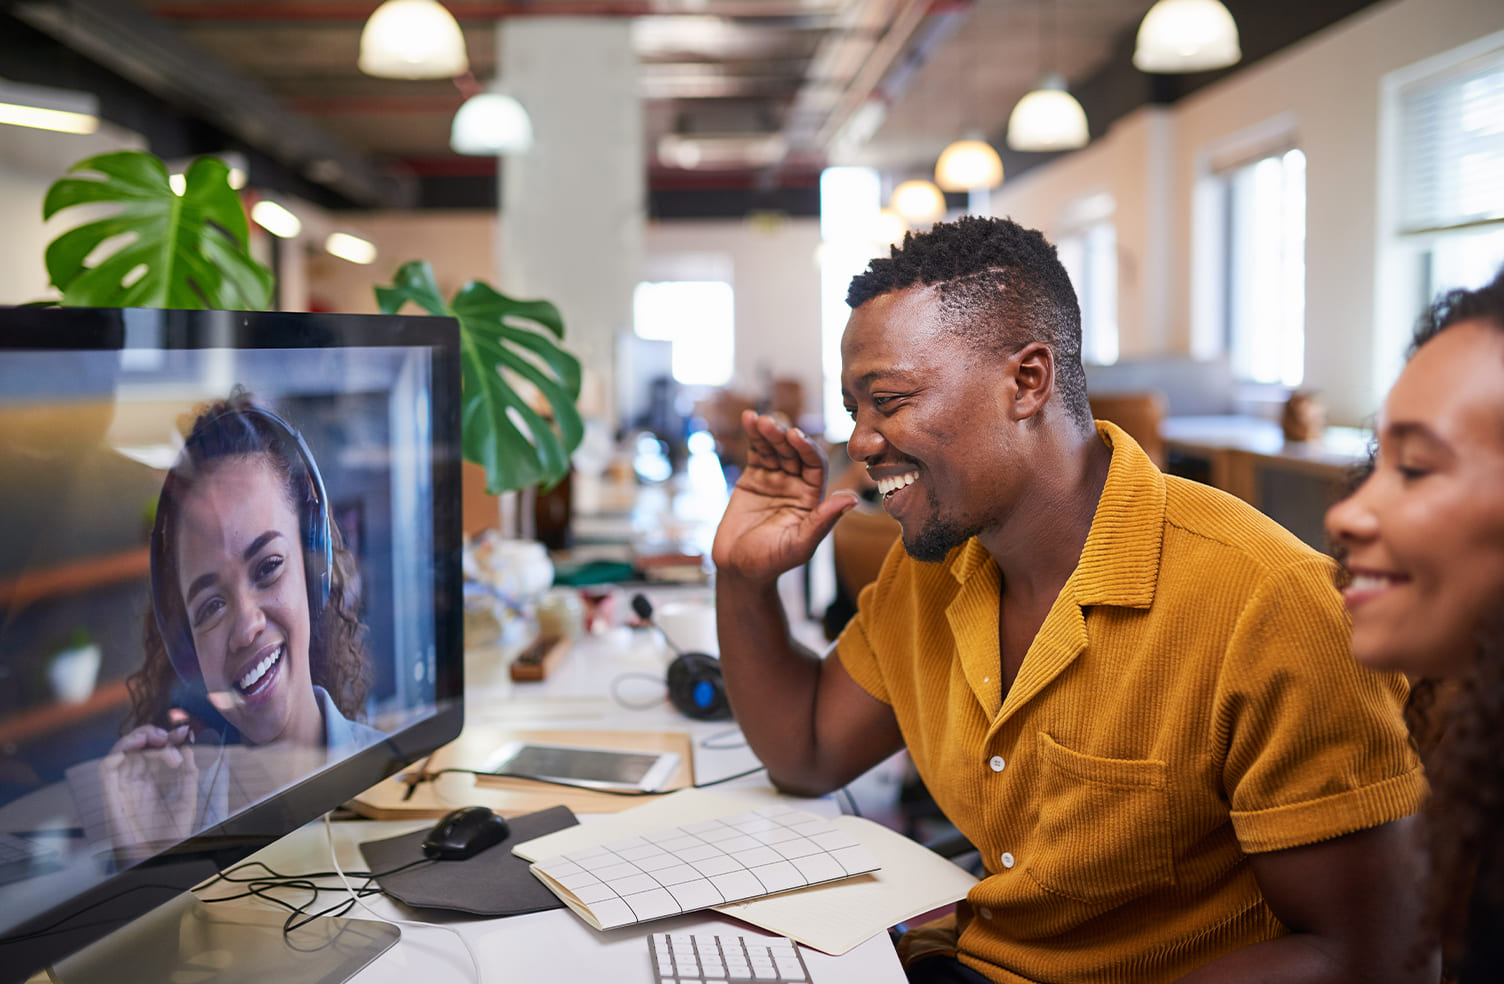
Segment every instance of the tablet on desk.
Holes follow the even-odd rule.
[[[677,769],[680,759],[677,753],[661,751],[641,751],[578,747],[511,741],[500,746],[484,765],[487,772],[568,782],[589,788],[652,792],[662,789]]]

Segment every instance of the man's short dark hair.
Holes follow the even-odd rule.
[[[868,269],[851,280],[846,301],[853,309],[882,294],[915,286],[937,286],[946,321],[964,338],[996,354],[1007,356],[1033,341],[1045,342],[1055,354],[1055,393],[1072,419],[1089,426],[1090,413],[1081,358],[1080,310],[1076,294],[1054,248],[1038,231],[1026,229],[1009,219],[966,216],[954,222],[935,224],[929,233],[907,233],[901,246],[893,246],[890,257],[871,260]]]

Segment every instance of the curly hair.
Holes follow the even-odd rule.
[[[301,514],[299,504],[304,495],[297,478],[301,452],[265,423],[265,415],[249,394],[237,387],[228,399],[198,407],[179,459],[169,471],[158,506],[159,525],[170,531],[177,518],[178,500],[193,486],[194,478],[231,459],[264,458],[281,475],[288,503]],[[361,621],[356,564],[332,518],[328,526],[332,558],[329,599],[312,626],[309,657],[312,682],[325,688],[342,714],[353,720],[363,717],[365,698],[369,684],[365,626]],[[205,718],[217,712],[187,694],[168,653],[155,608],[149,605],[143,617],[143,665],[126,679],[132,709],[121,727],[122,734],[145,723],[168,727],[181,723],[172,713],[184,703],[194,705],[195,726],[209,726]],[[306,468],[317,467],[309,459]]]
[[[917,285],[937,286],[946,322],[964,339],[998,355],[1010,354],[1037,340],[1049,346],[1055,358],[1055,390],[1075,424],[1089,428],[1091,416],[1081,358],[1081,319],[1078,299],[1054,246],[1038,231],[1027,229],[1009,219],[965,216],[952,223],[936,223],[928,233],[910,233],[884,257],[877,258],[849,284],[847,303],[853,310],[876,296]]]
[[[1432,868],[1428,928],[1433,940],[1442,943],[1449,967],[1465,957],[1465,942],[1497,927],[1468,927],[1468,898],[1483,897],[1504,908],[1504,858],[1494,857],[1491,865],[1479,866],[1504,827],[1504,597],[1499,598],[1495,616],[1475,630],[1476,652],[1468,670],[1462,676],[1446,680],[1423,678],[1414,681],[1405,716],[1425,765],[1431,790],[1427,808],[1428,834]],[[1443,331],[1465,321],[1480,321],[1504,335],[1504,273],[1502,269],[1491,283],[1477,290],[1453,290],[1443,295],[1420,317],[1409,352],[1410,356]]]

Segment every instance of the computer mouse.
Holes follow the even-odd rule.
[[[470,858],[505,839],[509,833],[509,825],[503,817],[484,806],[472,806],[457,809],[444,816],[434,827],[422,843],[422,851],[427,858],[438,860],[462,860]]]

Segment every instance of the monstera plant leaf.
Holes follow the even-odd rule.
[[[79,204],[119,205],[113,215],[88,222],[64,233],[47,246],[45,260],[51,281],[62,293],[62,303],[67,306],[244,309],[266,309],[271,298],[273,274],[247,253],[248,226],[238,194],[229,185],[227,164],[215,158],[199,158],[189,167],[182,196],[171,188],[166,167],[155,155],[139,151],[123,151],[94,156],[79,162],[49,188],[43,207],[44,219]],[[87,262],[108,241],[103,256]]]
[[[394,314],[409,301],[433,315],[456,317],[461,330],[462,432],[464,459],[485,467],[489,494],[540,485],[546,488],[557,484],[569,473],[571,453],[583,439],[583,424],[576,405],[581,386],[580,362],[556,344],[565,331],[558,309],[549,301],[512,299],[483,282],[469,281],[446,303],[436,284],[430,264],[412,260],[400,267],[391,286],[375,288],[381,311]],[[548,401],[551,419],[538,412],[513,382],[525,379]]]

